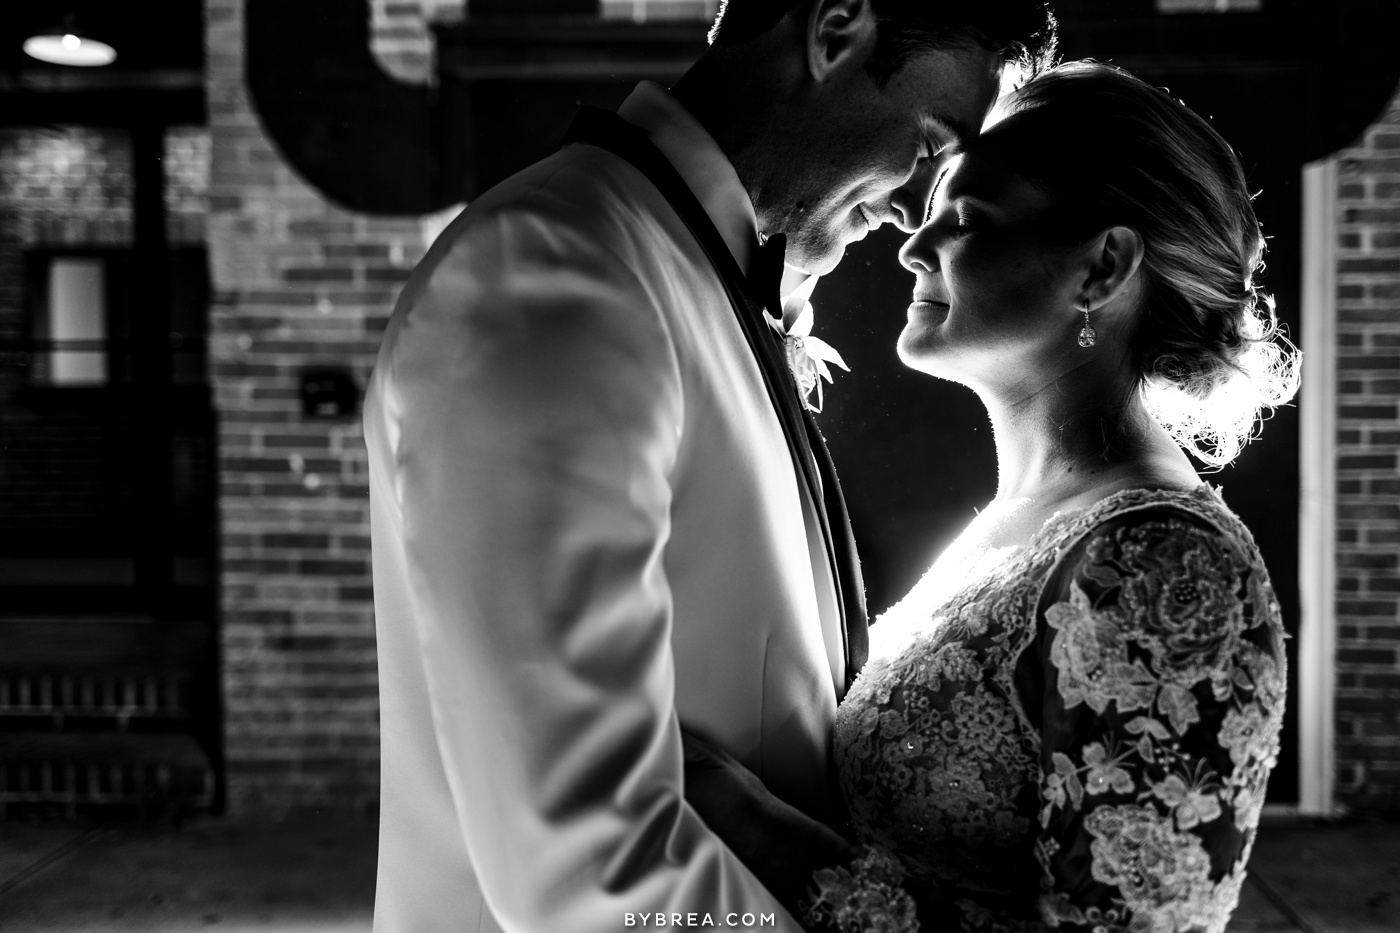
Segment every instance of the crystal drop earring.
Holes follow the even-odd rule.
[[[1083,311],[1084,317],[1084,324],[1078,335],[1078,343],[1081,348],[1089,348],[1094,346],[1096,342],[1096,332],[1090,323],[1090,312],[1088,299],[1085,299]]]

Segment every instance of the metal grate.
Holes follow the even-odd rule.
[[[214,774],[201,748],[192,737],[178,734],[77,734],[31,735],[8,733],[0,735],[0,817],[8,814],[10,806],[60,806],[71,819],[83,808],[121,806],[133,807],[144,812],[208,809],[214,797]]]
[[[0,673],[0,722],[9,719],[31,723],[47,720],[60,729],[69,718],[109,720],[124,731],[133,717],[172,723],[189,719],[187,677],[176,674],[116,675],[56,673]]]

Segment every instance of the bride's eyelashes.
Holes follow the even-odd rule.
[[[960,202],[944,205],[940,211],[935,212],[933,200],[923,226],[931,227],[933,231],[950,238],[955,238],[971,232],[976,227],[976,219],[972,211]]]
[[[958,239],[972,232],[974,228],[972,221],[966,217],[958,214],[954,214],[947,217],[946,221],[938,225],[945,242]]]
[[[937,196],[938,192],[949,172],[949,168],[944,168],[938,174],[927,204],[922,224],[927,225],[932,219]]]

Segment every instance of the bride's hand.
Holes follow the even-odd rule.
[[[812,874],[817,869],[851,862],[859,850],[823,823],[808,816],[770,793],[758,778],[723,749],[682,730],[685,757],[685,798],[707,824],[773,894],[796,915],[812,886]]]

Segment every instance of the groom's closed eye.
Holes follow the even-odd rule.
[[[945,115],[924,113],[919,115],[917,119],[918,158],[926,159],[935,164],[960,148],[964,143],[963,129],[956,120]]]
[[[966,147],[977,135],[965,121],[946,113],[926,114],[923,119],[926,135],[936,142],[934,148],[935,154],[952,155]]]

